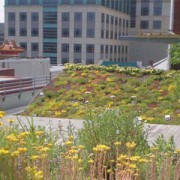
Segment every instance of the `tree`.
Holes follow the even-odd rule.
[[[170,60],[171,68],[173,69],[177,69],[175,70],[180,69],[180,43],[176,43],[178,44],[173,44],[170,51],[171,58]]]

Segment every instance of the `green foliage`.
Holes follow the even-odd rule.
[[[180,66],[180,43],[176,43],[178,44],[173,44],[171,50],[170,49],[171,61],[170,60],[171,64],[171,65],[176,66]]]
[[[142,154],[148,151],[148,146],[146,138],[147,136],[147,132],[144,132],[143,128],[143,124],[139,124],[135,119],[134,121],[135,114],[128,114],[118,109],[113,110],[108,109],[104,112],[101,111],[97,112],[91,112],[87,118],[89,119],[84,122],[84,124],[83,128],[79,131],[78,137],[79,137],[80,144],[84,145],[89,152],[91,151],[93,147],[97,144],[104,144],[111,147],[114,147],[111,156],[115,156],[113,154],[115,150],[114,143],[116,142],[120,142],[122,143],[121,148],[121,153],[123,153],[127,152],[127,149],[123,144],[134,141],[137,145],[135,150],[136,154]]]

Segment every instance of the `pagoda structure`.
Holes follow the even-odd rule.
[[[13,40],[9,42],[6,40],[0,47],[0,60],[5,59],[16,57],[19,57],[19,54],[24,52],[24,49],[20,47],[17,46],[15,41]]]

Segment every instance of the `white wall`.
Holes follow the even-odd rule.
[[[50,60],[49,58],[46,58],[42,59],[14,59],[0,60],[0,68],[11,68],[15,70],[15,76],[18,77],[33,77],[42,76],[46,76],[50,75]]]

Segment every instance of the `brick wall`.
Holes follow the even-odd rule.
[[[14,69],[0,69],[0,76],[14,76]]]
[[[180,34],[180,0],[175,0],[174,3],[175,1],[174,10],[174,31],[176,34]]]

